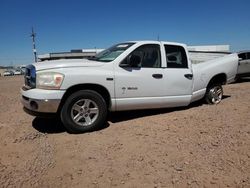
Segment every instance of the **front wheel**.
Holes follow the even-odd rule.
[[[62,122],[67,130],[72,133],[79,133],[96,130],[97,129],[105,123],[107,115],[107,107],[106,103],[103,98],[100,94],[94,91],[90,90],[82,90],[75,93],[74,93],[67,98],[62,108],[61,113],[61,118]]]
[[[208,87],[205,95],[205,99],[208,104],[219,104],[221,102],[223,95],[223,89],[221,85],[217,84],[213,85],[212,85]]]

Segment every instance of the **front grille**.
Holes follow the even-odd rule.
[[[33,65],[30,65],[26,66],[24,78],[25,84],[25,86],[31,89],[36,87],[36,70],[34,66]]]

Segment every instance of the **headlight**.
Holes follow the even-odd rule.
[[[64,78],[64,75],[60,73],[52,72],[46,72],[42,73],[37,73],[37,75],[36,84],[37,88],[44,89],[60,89],[62,83]]]

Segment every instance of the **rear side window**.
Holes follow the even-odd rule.
[[[246,54],[247,53],[242,53],[238,55],[239,57],[239,59],[240,57],[242,61],[243,60],[247,59]]]
[[[247,54],[247,59],[250,59],[250,52],[248,53]]]
[[[170,45],[163,45],[165,46],[166,58],[167,64],[167,68],[188,68],[188,65],[186,53],[184,48],[180,46]]]

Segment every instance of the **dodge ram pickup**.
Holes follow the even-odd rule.
[[[117,44],[98,54],[94,58],[86,59],[78,59],[58,60],[36,63],[26,66],[25,83],[21,90],[22,97],[21,100],[25,111],[31,115],[40,116],[51,114],[56,114],[61,120],[67,131],[74,133],[78,133],[95,130],[104,124],[109,111],[117,111],[156,108],[162,108],[186,106],[195,101],[203,99],[210,104],[218,104],[222,100],[223,94],[223,90],[222,85],[234,81],[237,72],[238,60],[237,54],[232,54],[216,59],[196,64],[191,64],[187,48],[185,44],[155,41],[136,41]]]

